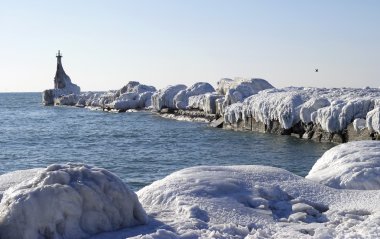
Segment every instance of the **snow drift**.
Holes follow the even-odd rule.
[[[337,190],[295,175],[285,170],[271,167],[247,166],[199,167],[188,168],[174,173],[142,189],[137,193],[142,204],[147,211],[161,225],[154,230],[142,231],[135,231],[134,235],[145,234],[135,238],[312,238],[341,238],[345,237],[374,238],[380,233],[380,203],[378,199],[380,195],[380,191],[367,191]],[[132,236],[127,232],[124,236]]]
[[[15,184],[4,192],[0,205],[0,238],[14,239],[54,238],[84,238],[98,233],[147,223],[147,217],[138,200],[136,194],[132,191],[117,177],[106,170],[79,164],[70,164],[66,165],[52,165],[45,169],[37,171],[33,177],[20,183]]]
[[[368,190],[380,190],[380,143],[376,141],[359,141],[357,142],[351,142],[337,146],[327,151],[315,164],[309,173],[306,178],[313,180],[334,188]]]

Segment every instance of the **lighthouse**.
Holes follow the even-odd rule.
[[[68,80],[71,82],[72,81],[68,79],[68,77],[65,72],[63,68],[61,58],[63,57],[59,49],[57,55],[56,53],[57,63],[57,67],[56,74],[54,78],[54,89],[64,89]]]
[[[57,58],[57,65],[60,64],[62,64],[61,61],[62,56],[60,52],[60,50],[58,50],[58,52],[56,56]]]

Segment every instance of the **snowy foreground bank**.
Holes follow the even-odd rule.
[[[45,169],[36,169],[13,172],[0,176],[0,238],[84,238],[92,235],[92,239],[125,238],[313,238],[380,238],[380,143],[376,141],[362,141],[343,144],[328,151],[318,160],[306,179],[279,168],[249,165],[245,166],[195,167],[181,170],[153,183],[137,192],[137,196],[118,178],[107,170],[81,165],[52,165]]]

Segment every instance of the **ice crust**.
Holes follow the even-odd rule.
[[[318,88],[304,88],[288,87],[290,88],[264,90],[245,99],[242,105],[234,106],[234,104],[225,108],[224,113],[226,123],[234,123],[240,120],[244,120],[249,117],[253,118],[257,121],[267,124],[273,120],[278,120],[284,129],[288,129],[300,121],[307,124],[312,122],[321,126],[323,130],[333,133],[341,131],[356,119],[360,118],[367,119],[367,126],[373,131],[380,132],[379,120],[379,110],[374,109],[380,98],[380,89],[373,89],[369,88],[363,89],[339,88],[330,89]]]
[[[337,146],[327,151],[315,164],[309,173],[306,178],[329,186],[335,188],[366,190],[380,190],[380,142],[376,141],[358,141],[356,142],[351,142]]]
[[[101,232],[114,230],[146,223],[147,217],[135,193],[128,188],[120,179],[106,170],[79,164],[70,164],[66,165],[52,165],[47,168],[36,171],[27,171],[29,178],[21,182],[17,181],[9,184],[14,185],[4,191],[0,206],[0,238],[15,239],[66,238],[74,239],[87,237]],[[2,176],[0,182],[5,184],[7,178]]]

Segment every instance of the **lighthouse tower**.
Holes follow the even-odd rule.
[[[54,89],[62,89],[66,87],[66,82],[65,82],[67,77],[66,73],[65,73],[62,65],[62,61],[61,60],[62,56],[60,52],[60,50],[58,50],[58,52],[56,56],[57,58],[57,69],[56,74],[54,78]]]

